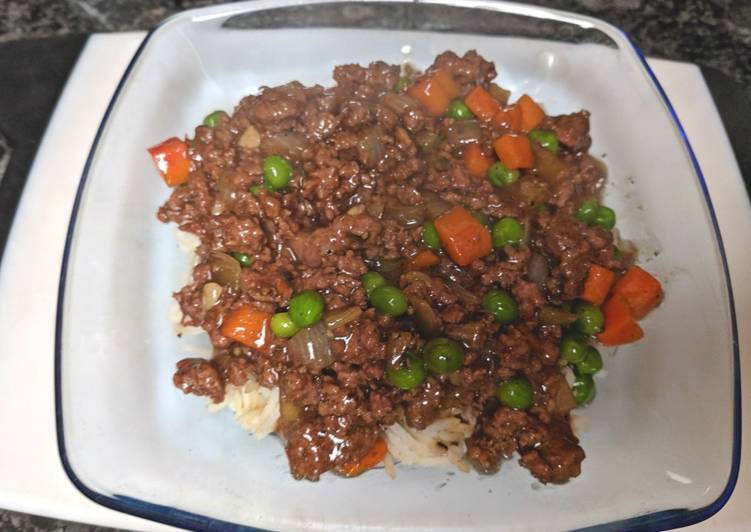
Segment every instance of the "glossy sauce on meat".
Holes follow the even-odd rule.
[[[468,173],[461,160],[466,146],[458,137],[461,126],[453,118],[435,117],[397,95],[400,67],[375,61],[366,67],[347,65],[334,68],[334,87],[306,87],[297,82],[261,90],[259,95],[245,97],[233,112],[213,127],[198,126],[187,144],[193,166],[188,181],[175,189],[157,216],[201,237],[193,281],[175,294],[187,324],[206,329],[216,350],[212,361],[189,359],[180,362],[173,381],[182,391],[222,401],[224,383],[238,384],[252,374],[262,385],[281,387],[282,415],[277,431],[283,440],[293,476],[314,480],[327,471],[337,471],[367,453],[386,426],[401,420],[411,427],[424,428],[450,409],[469,411],[477,420],[474,433],[467,441],[468,457],[482,473],[491,473],[517,452],[522,465],[543,482],[561,483],[579,474],[584,454],[571,430],[559,355],[562,326],[539,323],[540,308],[577,298],[591,262],[622,270],[629,259],[615,255],[611,231],[588,226],[574,216],[581,198],[596,197],[605,175],[602,166],[587,153],[590,144],[588,112],[546,117],[541,127],[556,133],[561,148],[550,164],[557,165],[553,177],[538,167],[522,171],[518,181],[502,189]],[[290,356],[288,340],[271,336],[262,348],[246,348],[220,332],[226,314],[244,304],[272,314],[285,308],[292,295],[311,288],[324,296],[327,312],[358,307],[358,319],[330,330],[331,365],[312,370]],[[417,275],[407,275],[403,263],[421,249],[421,225],[455,204],[495,219],[512,215],[526,227],[525,241],[517,249],[509,245],[461,268],[441,251],[438,264]],[[427,326],[464,345],[466,355],[462,367],[452,375],[432,374],[415,390],[402,390],[390,384],[384,374],[387,364],[406,350],[420,351]],[[463,97],[477,84],[487,87],[496,75],[495,66],[471,50],[461,57],[451,52],[442,53],[428,70],[441,69],[451,73]],[[361,283],[361,275],[376,269],[410,298],[409,313],[396,319],[378,313],[370,305]],[[216,274],[211,252],[244,253],[253,258],[252,266],[242,269],[237,286],[226,286],[210,309],[202,303],[203,288]],[[494,395],[498,382],[522,373],[534,385],[534,405],[525,412],[502,407]],[[508,325],[499,325],[481,308],[481,294],[491,287],[508,289],[519,305],[519,319]],[[252,193],[250,188],[263,182],[263,157],[281,154],[293,164],[293,179],[285,191]],[[508,129],[475,120],[470,124],[485,152],[492,153],[492,141]],[[250,125],[261,137],[260,146],[248,149],[237,143]]]

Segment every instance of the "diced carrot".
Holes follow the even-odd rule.
[[[482,177],[486,176],[488,169],[494,162],[494,158],[489,157],[484,154],[479,144],[474,143],[467,146],[464,151],[464,164],[471,176]]]
[[[503,164],[509,169],[530,168],[534,167],[534,161],[532,149],[529,139],[525,136],[506,134],[497,139],[494,144],[495,151]]]
[[[464,102],[474,115],[480,119],[486,121],[491,121],[496,113],[500,110],[501,107],[498,101],[489,94],[483,87],[478,85],[464,98]]]
[[[154,163],[168,186],[173,187],[184,183],[188,178],[190,170],[190,160],[187,155],[187,146],[184,141],[176,137],[172,137],[148,149]]]
[[[444,70],[436,70],[431,74],[433,78],[444,91],[451,99],[457,98],[461,92],[452,75],[448,72]]]
[[[604,318],[604,331],[597,335],[598,340],[604,345],[609,346],[623,345],[637,341],[643,337],[643,331],[632,315],[631,309],[625,299],[619,295],[615,294],[602,306]]]
[[[264,346],[268,338],[269,324],[271,314],[257,309],[249,305],[245,305],[233,310],[228,314],[224,318],[221,330],[222,335],[250,347],[254,347],[259,348]]]
[[[490,232],[466,209],[460,206],[455,206],[434,220],[434,224],[445,249],[453,261],[460,266],[465,266],[477,259],[487,255],[492,251],[492,244]]]
[[[436,254],[429,250],[422,250],[407,261],[407,270],[422,270],[427,269],[439,263],[440,259]]]
[[[517,131],[521,129],[521,108],[516,105],[512,105],[500,110],[493,116],[492,123],[497,127],[505,127],[512,130]]]
[[[532,98],[525,94],[518,99],[517,104],[521,110],[521,130],[525,132],[529,132],[540,124],[545,117],[545,113],[543,110]]]
[[[384,460],[388,449],[384,438],[379,437],[373,446],[364,456],[359,459],[343,464],[340,469],[341,473],[348,477],[352,477],[357,476],[374,467]]]
[[[615,281],[616,275],[613,271],[596,264],[591,264],[581,297],[580,298],[600,307],[607,297],[611,287]]]
[[[432,116],[439,116],[443,114],[447,108],[451,99],[447,94],[435,81],[428,77],[423,77],[407,89],[406,93],[419,101],[427,110]]]
[[[613,288],[613,294],[617,294],[624,298],[631,309],[634,318],[641,319],[660,304],[663,296],[663,291],[660,282],[650,274],[638,266],[631,266],[624,276],[616,282]]]
[[[444,114],[452,99],[459,95],[459,89],[450,74],[440,70],[422,76],[416,83],[415,83],[407,89],[406,93],[419,101],[428,111],[432,116],[439,116]]]

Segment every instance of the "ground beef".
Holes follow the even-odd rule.
[[[180,361],[177,365],[177,370],[173,377],[173,382],[175,386],[187,394],[190,393],[200,396],[207,396],[217,403],[222,401],[224,397],[224,383],[217,368],[210,362],[206,360],[198,358],[188,358]]]
[[[403,403],[406,421],[407,425],[419,429],[424,429],[437,418],[440,412],[442,399],[445,392],[439,380],[433,377],[428,377],[423,385],[416,391],[404,394]]]
[[[248,380],[251,370],[252,364],[247,356],[234,356],[226,354],[215,356],[212,362],[214,366],[218,368],[223,382],[238,386],[245,384]]]
[[[586,110],[576,113],[547,118],[541,125],[544,128],[552,130],[563,145],[575,152],[585,151],[591,146],[591,139],[589,135],[589,114]]]
[[[498,470],[503,459],[509,458],[520,449],[532,449],[543,444],[549,440],[549,432],[539,421],[524,412],[510,409],[503,407],[499,407],[483,416],[477,423],[474,433],[467,441],[467,454],[481,473],[492,473]]]
[[[213,127],[200,125],[186,142],[191,169],[187,182],[175,188],[156,216],[200,237],[192,280],[174,295],[183,313],[183,324],[204,328],[215,348],[212,360],[189,358],[179,361],[173,382],[181,391],[222,401],[226,384],[240,386],[252,377],[265,386],[279,386],[284,413],[278,427],[294,478],[315,480],[329,470],[346,476],[395,421],[422,430],[447,412],[460,410],[478,422],[467,443],[467,455],[478,470],[489,474],[514,455],[542,482],[559,483],[578,475],[584,454],[570,428],[569,412],[576,404],[558,363],[563,326],[538,322],[542,307],[562,306],[579,297],[590,265],[597,264],[620,271],[631,263],[633,254],[615,249],[612,232],[580,222],[575,215],[584,198],[597,198],[606,174],[601,163],[589,155],[589,113],[585,111],[545,118],[537,128],[553,132],[561,143],[557,154],[546,155],[555,172],[538,166],[521,170],[515,183],[499,188],[469,172],[463,159],[467,139],[456,140],[456,130],[470,126],[485,154],[493,154],[493,142],[510,128],[488,122],[463,122],[432,115],[401,87],[403,73],[413,82],[420,74],[378,61],[366,66],[344,65],[334,68],[334,87],[326,88],[292,82],[245,97],[231,114],[223,114]],[[350,321],[325,329],[332,357],[324,367],[308,365],[290,349],[290,341],[268,332],[261,344],[245,345],[224,329],[229,314],[246,307],[268,315],[286,311],[292,297],[305,289],[322,294],[328,320],[335,311],[351,315]],[[513,216],[526,228],[522,242],[499,248],[461,269],[444,249],[433,249],[438,263],[416,272],[411,265],[416,254],[425,251],[424,224],[457,204],[485,223]],[[389,375],[437,335],[458,342],[464,354],[460,368],[449,375],[426,371],[425,379],[412,389],[399,388]],[[461,56],[447,50],[425,71],[432,76],[439,70],[453,79],[462,97],[479,84],[506,104],[507,95],[493,83],[496,66],[471,50]],[[378,271],[386,282],[402,290],[409,304],[406,313],[396,317],[376,312],[361,279],[369,271]],[[523,412],[501,406],[496,397],[497,384],[512,377],[525,377],[534,391],[534,403]],[[483,296],[490,288],[507,290],[516,302],[519,315],[510,323],[499,323],[483,307]],[[282,191],[264,187],[264,157],[285,156],[292,169],[291,181]],[[209,282],[223,285],[215,300],[207,304],[204,292]],[[249,127],[261,138],[258,147],[239,142]]]
[[[557,420],[548,425],[549,436],[546,441],[538,447],[527,445],[520,441],[521,457],[520,462],[524,467],[528,468],[533,475],[543,483],[554,483],[559,484],[579,475],[581,471],[581,463],[585,457],[583,449],[578,445],[579,441],[573,434],[568,422]]]

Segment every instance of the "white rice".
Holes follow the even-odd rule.
[[[190,267],[184,277],[183,284],[189,284],[192,280],[192,269],[197,263],[197,258],[196,251],[200,244],[200,239],[197,235],[177,229],[176,232],[176,239],[178,248],[186,254],[189,260]],[[202,328],[194,326],[187,326],[182,324],[183,314],[177,301],[172,298],[168,311],[168,319],[173,325],[176,333],[180,336],[195,336],[204,332]]]
[[[177,301],[173,299],[172,300],[168,309],[168,318],[173,325],[175,332],[180,336],[195,336],[204,333],[203,329],[199,327],[187,325],[183,325],[182,322],[183,314]]]
[[[233,412],[236,420],[240,425],[257,439],[262,439],[275,431],[280,415],[280,396],[278,386],[270,389],[260,385],[251,377],[243,386],[236,386],[229,384],[225,386],[225,399],[220,403],[208,403],[208,410],[212,413],[228,408]]]
[[[475,420],[467,416],[467,420],[458,415],[440,418],[423,430],[411,428],[401,423],[397,423],[389,427],[385,433],[388,445],[389,452],[395,460],[406,465],[411,465],[423,467],[439,467],[456,466],[460,471],[469,472],[469,464],[464,458],[466,451],[465,439],[472,435]]]
[[[176,239],[179,249],[186,253],[191,260],[191,264],[195,264],[195,253],[201,242],[199,237],[195,234],[184,231],[178,229],[176,232]]]
[[[395,461],[391,453],[387,452],[384,458],[384,471],[393,481],[396,477],[396,470]]]

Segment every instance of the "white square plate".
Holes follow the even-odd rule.
[[[718,510],[730,495],[738,473],[740,425],[737,340],[731,294],[720,237],[701,175],[668,102],[637,51],[619,30],[594,19],[538,8],[489,1],[415,2],[272,2],[261,0],[185,12],[165,22],[149,35],[124,76],[101,127],[82,178],[66,245],[58,312],[57,353],[58,434],[63,462],[71,479],[87,496],[109,507],[182,527],[221,530],[244,528],[336,530],[388,528],[394,530],[538,529],[672,527],[702,520]],[[542,487],[510,460],[498,475],[448,474],[446,470],[399,468],[395,482],[378,470],[347,480],[326,474],[319,483],[293,481],[279,441],[250,439],[227,413],[208,415],[203,400],[185,397],[170,384],[175,362],[197,347],[196,340],[176,338],[167,317],[172,292],[179,287],[190,265],[175,243],[175,229],[157,222],[154,213],[169,193],[156,176],[145,149],[164,138],[190,132],[208,110],[233,107],[243,95],[291,80],[330,85],[333,66],[344,63],[402,62],[409,44],[408,59],[424,68],[440,51],[476,49],[497,65],[500,83],[517,95],[526,92],[543,103],[550,115],[585,109],[592,111],[592,154],[604,157],[609,169],[608,204],[616,208],[621,234],[641,246],[641,261],[665,283],[667,297],[662,307],[644,322],[645,339],[606,358],[607,375],[598,381],[598,399],[585,411],[591,427],[580,436],[587,455],[580,477],[563,486]]]

